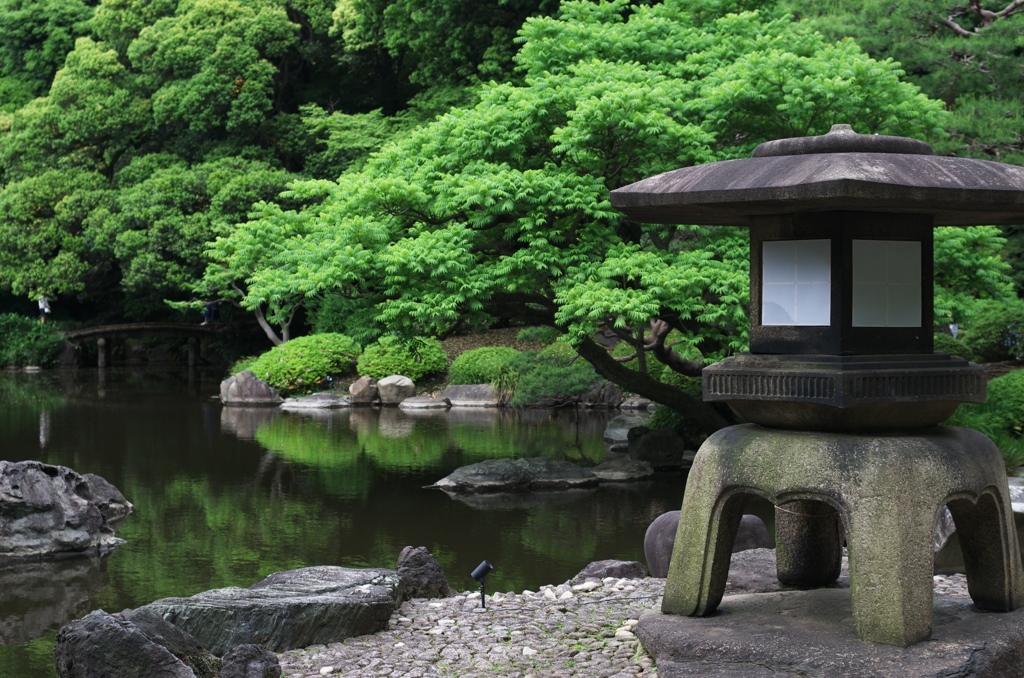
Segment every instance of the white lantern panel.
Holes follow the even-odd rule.
[[[813,240],[764,241],[762,245],[762,294],[761,325],[826,326],[830,325],[831,303],[831,240]]]
[[[920,327],[922,315],[921,290],[921,242],[915,241],[853,240],[853,272],[852,323],[853,327]]]

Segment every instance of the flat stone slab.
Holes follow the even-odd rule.
[[[333,642],[386,629],[392,613],[401,600],[401,583],[397,571],[382,569],[356,569],[333,566],[316,566],[272,574],[248,589],[233,587],[207,591],[188,598],[164,598],[137,609],[153,612],[191,634],[205,647],[218,656],[241,644],[260,644],[275,652]]]
[[[346,396],[339,396],[333,393],[323,392],[299,398],[287,398],[280,406],[281,409],[291,409],[295,410],[304,409],[331,409],[346,408],[351,406],[351,399]]]
[[[567,461],[549,459],[541,457],[518,459],[493,459],[461,467],[429,487],[455,493],[468,492],[512,492],[542,490],[560,490],[593,487],[599,483],[598,477],[589,470]]]
[[[405,410],[413,410],[448,409],[452,404],[446,399],[427,396],[416,396],[407,398],[399,403],[399,408]]]
[[[499,407],[503,405],[500,394],[489,384],[480,384],[476,385],[449,385],[438,397],[448,400],[453,408],[476,407]]]
[[[642,616],[635,632],[643,645],[656,660],[659,678],[791,678],[795,676],[818,678],[1001,678],[1019,675],[1024,661],[1024,609],[1009,613],[977,612],[969,598],[936,593],[931,638],[904,649],[860,641],[854,634],[851,594],[848,588],[830,588],[804,591],[783,591],[725,596],[716,614],[706,618],[678,616],[652,612]]]
[[[648,479],[654,475],[654,470],[650,462],[630,459],[612,459],[589,469],[593,473],[603,482],[630,482]]]

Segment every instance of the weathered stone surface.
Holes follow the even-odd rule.
[[[599,481],[596,475],[590,471],[570,462],[552,460],[541,456],[527,459],[494,459],[462,467],[430,487],[453,492],[499,492],[577,488],[597,485]]]
[[[398,406],[403,410],[438,410],[450,408],[451,404],[447,399],[437,398],[426,396],[414,396],[403,400]]]
[[[656,468],[687,468],[691,465],[696,452],[687,450],[685,442],[680,435],[670,428],[651,430],[644,426],[639,426],[631,429],[627,437],[630,457],[637,460],[648,461]]]
[[[407,398],[410,398],[416,395],[416,387],[413,381],[407,377],[400,375],[393,375],[381,379],[377,384],[381,404],[387,406],[396,406]]]
[[[607,444],[624,444],[628,442],[629,431],[635,427],[646,426],[649,416],[636,413],[624,413],[613,418],[607,423],[604,434],[604,439]]]
[[[402,582],[403,595],[405,599],[416,598],[441,598],[450,596],[454,594],[440,566],[430,552],[424,547],[416,547],[408,546],[403,549],[398,558],[396,566],[396,570]]]
[[[264,647],[256,644],[243,644],[236,647],[223,656],[223,667],[219,678],[279,678],[282,674],[280,664],[277,655]]]
[[[331,409],[346,408],[351,406],[351,398],[346,396],[340,396],[334,393],[328,392],[320,392],[308,396],[295,398],[289,398],[284,400],[280,407],[283,409],[290,409],[294,410],[305,409]]]
[[[625,400],[619,404],[619,409],[624,410],[632,410],[645,411],[651,408],[655,404],[649,399],[635,396]]]
[[[597,579],[602,580],[607,577],[611,577],[631,579],[638,579],[648,576],[647,570],[642,563],[636,561],[602,560],[590,563],[573,578],[571,582],[580,582],[589,579]]]
[[[122,542],[115,537],[115,532],[133,508],[116,488],[101,477],[90,474],[81,475],[69,468],[32,461],[14,462],[0,461],[0,563],[31,557],[93,553],[106,550]]]
[[[589,469],[603,482],[628,482],[647,479],[654,475],[654,470],[650,462],[621,458],[604,462]]]
[[[349,637],[374,633],[386,627],[391,614],[401,596],[400,579],[395,571],[382,569],[354,569],[330,566],[316,566],[272,574],[248,589],[234,587],[207,591],[188,598],[165,598],[140,608],[154,612],[192,634],[215,654],[221,654],[240,644],[258,643],[278,652],[298,647],[339,641]]]
[[[349,390],[352,406],[366,406],[375,404],[380,402],[378,389],[377,380],[368,376],[362,376],[350,385]]]
[[[280,394],[266,382],[260,379],[251,370],[245,370],[221,382],[220,389],[220,399],[223,404],[229,406],[278,406],[284,401]]]
[[[500,407],[504,404],[499,394],[491,384],[479,384],[475,385],[450,385],[440,394],[438,398],[447,399],[451,404],[452,408],[481,407]]]
[[[611,382],[603,381],[595,385],[591,390],[579,397],[578,402],[579,407],[587,409],[610,409],[618,407],[623,400],[621,390]]]
[[[644,543],[644,554],[652,577],[667,577],[679,521],[680,510],[666,512],[651,522],[645,534]],[[767,549],[770,545],[770,536],[764,522],[755,515],[743,515],[733,545],[732,553],[753,549]],[[772,559],[772,576],[775,576],[773,554]]]
[[[112,615],[98,610],[60,629],[54,647],[54,665],[60,678],[207,678],[216,678],[221,665],[220,660],[207,651],[191,636],[158,616],[137,610]]]

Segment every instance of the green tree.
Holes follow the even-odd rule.
[[[639,370],[631,370],[591,339],[595,329],[606,328],[680,372],[689,373],[746,345],[748,289],[744,235],[734,229],[652,225],[629,222],[608,205],[609,189],[676,167],[746,155],[760,141],[795,134],[822,134],[835,122],[859,121],[858,130],[929,138],[941,134],[942,107],[899,79],[897,64],[871,60],[847,40],[835,45],[802,24],[722,3],[712,11],[706,4],[679,0],[633,8],[618,2],[565,2],[558,18],[532,18],[523,26],[518,62],[523,82],[483,85],[477,105],[456,109],[380,150],[358,171],[346,173],[337,182],[293,187],[318,199],[300,213],[272,215],[272,221],[300,220],[305,229],[279,246],[272,271],[258,267],[244,274],[250,285],[241,303],[252,308],[272,300],[335,293],[374,303],[379,321],[401,333],[445,335],[464,324],[500,319],[561,328],[603,377],[679,410],[707,432],[727,423],[716,410]],[[665,342],[671,329],[679,332],[675,348]]]

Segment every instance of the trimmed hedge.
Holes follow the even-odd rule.
[[[354,340],[342,334],[324,333],[295,338],[270,350],[250,362],[241,362],[232,367],[236,373],[248,369],[283,394],[310,392],[329,389],[335,377],[352,376],[360,348]]]
[[[358,359],[358,373],[363,376],[368,376],[378,379],[394,375],[406,376],[415,382],[427,376],[441,375],[448,369],[448,358],[441,343],[435,339],[419,337],[407,339],[391,335],[382,338],[365,349]]]
[[[511,360],[520,355],[520,351],[510,347],[481,347],[463,353],[456,357],[448,371],[449,383],[457,385],[492,383],[499,380],[503,369],[507,368]]]

